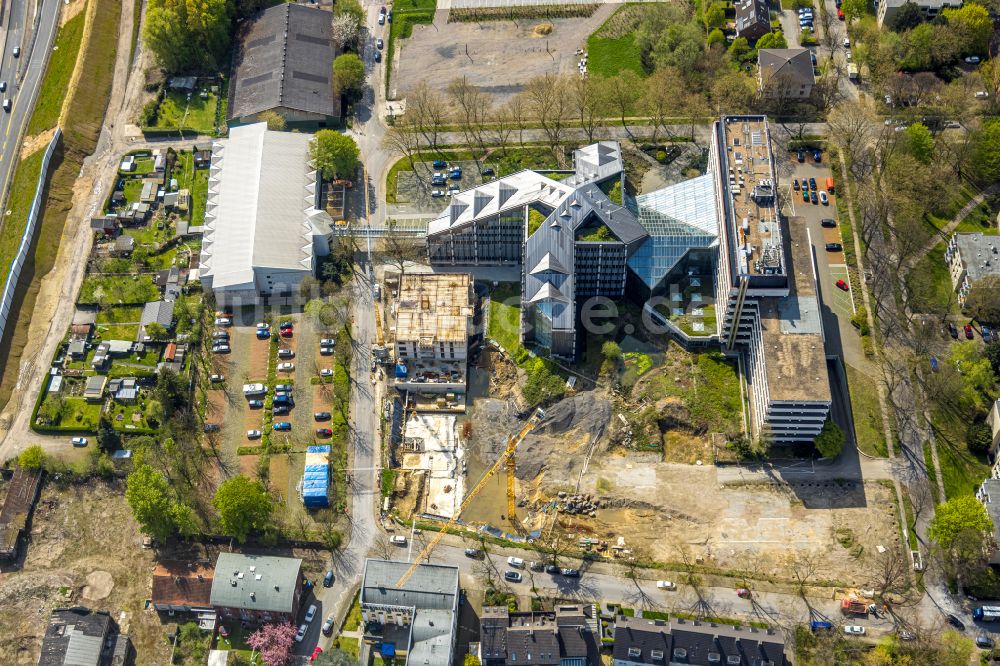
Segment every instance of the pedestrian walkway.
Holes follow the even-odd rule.
[[[974,196],[954,217],[951,221],[939,230],[911,259],[908,263],[906,269],[907,274],[921,260],[932,251],[934,247],[943,241],[947,241],[955,230],[965,219],[976,208],[990,195],[1000,192],[1000,183],[995,183]]]

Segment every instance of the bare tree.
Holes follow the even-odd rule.
[[[669,134],[670,122],[677,114],[680,102],[684,95],[685,83],[676,68],[670,67],[663,67],[658,69],[646,80],[640,104],[643,112],[651,118],[653,125],[653,132],[652,143],[657,142],[659,132],[663,131]]]
[[[411,124],[400,119],[396,121],[396,124],[388,129],[384,135],[382,141],[382,147],[408,159],[412,163],[415,155],[419,149],[419,134]]]
[[[538,121],[557,159],[561,160],[563,156],[558,147],[563,141],[572,106],[570,96],[567,92],[567,83],[566,78],[551,74],[546,74],[528,82],[524,89],[527,102],[526,106],[531,115]]]
[[[787,569],[797,584],[799,596],[806,597],[806,590],[818,572],[824,559],[822,554],[809,551],[792,555],[792,558]]]
[[[384,560],[388,560],[392,559],[394,549],[389,539],[389,536],[383,533],[380,533],[373,543],[373,550],[378,557]]]
[[[401,285],[407,265],[422,258],[424,254],[423,248],[417,239],[400,231],[396,226],[394,222],[390,221],[388,232],[380,240],[380,249],[379,254],[381,261],[395,267],[398,271]]]
[[[627,124],[626,117],[631,114],[642,93],[642,81],[636,73],[629,69],[624,69],[615,76],[602,82],[610,104],[620,115],[621,124],[630,138],[633,136]]]
[[[496,105],[490,109],[490,124],[493,130],[492,137],[495,142],[500,148],[503,154],[506,155],[511,136],[515,128],[515,123],[514,114],[510,103],[503,105]]]
[[[859,102],[844,102],[833,107],[828,114],[828,123],[830,130],[830,136],[844,151],[844,156],[849,165],[854,165],[860,161],[858,157],[862,152],[867,151],[875,133],[875,128],[878,121],[871,104],[863,100]]]
[[[469,83],[465,76],[452,80],[448,86],[448,93],[457,112],[458,120],[466,139],[466,143],[470,145],[477,145],[485,152],[484,134],[483,130],[491,107],[490,96],[483,92],[480,88]]]
[[[909,587],[910,562],[904,558],[899,549],[892,548],[877,554],[871,564],[869,572],[877,597],[885,600],[888,594],[896,595],[904,593]]]
[[[506,104],[506,108],[510,114],[510,119],[513,125],[518,130],[518,143],[522,148],[524,145],[524,131],[526,124],[526,115],[528,111],[528,101],[526,96],[522,93],[512,97]]]
[[[586,77],[576,77],[569,82],[568,87],[571,92],[574,106],[574,112],[586,134],[589,142],[593,141],[598,122],[602,118],[603,97],[601,86],[596,83],[597,79]]]
[[[440,129],[446,124],[449,114],[449,106],[439,91],[430,87],[425,80],[421,80],[415,87],[409,90],[406,96],[406,114],[412,118],[412,125],[424,138],[431,147],[436,148]]]

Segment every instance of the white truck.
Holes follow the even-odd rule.
[[[856,83],[859,79],[859,75],[858,66],[853,62],[848,64],[848,72],[849,80]]]

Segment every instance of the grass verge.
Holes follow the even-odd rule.
[[[887,457],[888,453],[887,444],[885,440],[876,384],[873,380],[861,371],[845,364],[857,445],[862,452],[872,457]]]
[[[923,445],[923,450],[925,465],[927,471],[928,481],[935,504],[942,502],[944,500],[940,496],[936,469],[934,465],[930,445],[927,441]]]
[[[26,131],[29,136],[38,134],[57,125],[66,91],[73,73],[79,52],[85,24],[86,11],[81,11],[60,29],[52,52],[35,106]]]
[[[945,490],[946,500],[966,495],[974,495],[981,482],[990,475],[990,466],[986,461],[975,456],[961,445],[953,446],[939,443],[937,447],[938,457],[942,479]]]

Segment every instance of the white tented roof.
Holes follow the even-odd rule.
[[[312,243],[313,225],[309,215],[314,212],[316,174],[309,162],[309,134],[267,131],[265,122],[231,128],[229,138],[214,142],[201,261],[201,274],[212,278],[214,289],[253,284],[255,268],[286,270],[310,270],[312,263]]]

